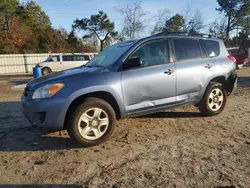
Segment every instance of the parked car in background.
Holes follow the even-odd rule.
[[[56,72],[74,68],[84,65],[95,56],[92,54],[62,54],[60,55],[52,55],[48,57],[45,61],[37,64],[36,66],[41,67],[43,76],[44,75],[46,75],[52,72]]]
[[[248,49],[240,47],[235,47],[233,48],[228,48],[228,50],[229,54],[233,56],[234,58],[235,56],[236,61],[236,65],[238,69],[244,68],[242,67],[249,62],[249,55],[250,55],[248,51]]]
[[[153,113],[167,109],[185,105],[195,105],[206,116],[214,116],[220,114],[226,106],[227,96],[231,94],[236,86],[237,80],[235,58],[229,55],[223,41],[216,38],[190,35],[168,34],[161,33],[153,36],[141,39],[122,42],[111,46],[105,49],[91,60],[85,66],[44,76],[29,82],[26,87],[22,99],[22,106],[24,115],[32,125],[59,130],[66,128],[70,136],[78,143],[85,146],[91,146],[104,142],[111,136],[116,124],[116,120]]]

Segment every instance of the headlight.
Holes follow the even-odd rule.
[[[54,95],[64,87],[64,84],[60,83],[56,84],[53,84],[44,86],[39,88],[35,90],[33,94],[32,99],[36,99],[47,98],[52,97]]]

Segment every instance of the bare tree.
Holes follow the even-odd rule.
[[[190,33],[194,33],[198,32],[202,29],[204,28],[203,19],[201,11],[197,10],[196,11],[193,15],[191,19],[188,23],[188,27],[187,25],[188,30]]]
[[[222,18],[217,18],[215,21],[210,24],[209,25],[209,33],[210,33],[217,36],[218,37],[223,39],[226,38],[226,30],[227,24],[226,26],[227,21],[226,23],[226,18],[224,17],[220,17]]]
[[[154,16],[154,20],[153,18],[155,24],[154,24],[151,34],[155,34],[163,31],[164,29],[165,24],[166,20],[168,20],[170,17],[169,18],[170,12],[167,8],[164,9],[160,9],[162,10],[156,11],[158,12],[156,16]]]
[[[202,12],[199,10],[193,10],[191,5],[189,4],[188,4],[183,11],[185,13],[183,14],[185,22],[183,27],[183,31],[192,33],[196,33],[198,32],[205,27],[204,22],[203,24],[203,19]]]
[[[145,16],[149,13],[145,11],[144,11],[141,5],[141,2],[135,2],[133,3],[129,3],[117,8],[117,9],[124,17],[124,21],[122,31],[122,35],[124,38],[128,38],[131,39],[137,37],[141,31],[142,33],[146,26]]]

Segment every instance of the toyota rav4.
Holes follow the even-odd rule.
[[[116,120],[153,113],[167,109],[185,105],[195,105],[206,116],[212,116],[220,114],[225,107],[228,95],[230,95],[236,86],[237,80],[235,58],[229,55],[222,40],[217,39],[210,36],[201,35],[161,33],[156,35],[141,39],[122,42],[108,47],[83,66],[69,70],[50,74],[33,80],[28,83],[22,96],[22,105],[23,113],[32,125],[59,130],[66,128],[71,138],[83,146],[92,146],[106,141],[111,135],[115,127]]]

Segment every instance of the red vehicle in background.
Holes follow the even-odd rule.
[[[249,62],[249,48],[239,47],[235,47],[233,48],[229,48],[227,49],[230,55],[233,55],[231,56],[235,57],[236,61],[236,65],[237,69],[239,69],[243,68],[243,66]]]

